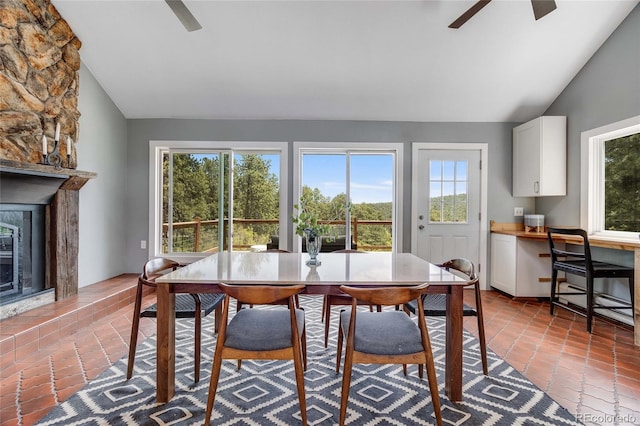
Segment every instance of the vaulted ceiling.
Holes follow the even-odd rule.
[[[638,0],[556,0],[557,9],[536,22],[530,0],[493,0],[458,30],[447,27],[477,1],[473,0],[445,1],[332,1],[326,0],[304,1],[223,1],[185,0],[185,4],[204,28],[188,33],[164,0],[55,0],[51,1],[82,41],[82,60],[126,118],[310,119],[418,121],[519,122],[541,115],[635,6]]]

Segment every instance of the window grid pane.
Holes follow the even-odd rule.
[[[468,179],[468,161],[430,160],[429,165],[430,172],[429,195],[429,220],[431,224],[440,223],[467,223],[468,219],[468,199],[467,195]]]

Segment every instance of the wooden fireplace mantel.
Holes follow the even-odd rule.
[[[64,168],[56,170],[53,166],[39,164],[21,163],[0,158],[0,171],[15,174],[34,175],[46,178],[48,177],[63,180],[50,202],[46,207],[46,257],[45,288],[55,288],[56,300],[60,300],[78,293],[78,289],[79,203],[79,191],[89,180],[97,177],[97,173]]]

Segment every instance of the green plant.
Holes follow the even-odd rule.
[[[349,204],[339,203],[337,205],[319,200],[312,193],[307,193],[301,197],[297,204],[293,204],[294,213],[291,217],[291,221],[295,226],[295,231],[297,235],[304,237],[306,232],[313,235],[327,237],[327,241],[333,241],[335,228],[330,225],[331,221],[345,220],[346,213],[351,207]],[[321,211],[324,211],[326,215],[332,216],[326,219],[322,219],[322,224],[319,216]]]
[[[317,236],[329,236],[330,228],[329,224],[324,223],[324,224],[319,223],[317,213],[310,209],[308,201],[303,197],[301,197],[298,204],[294,204],[294,208],[297,212],[297,214],[292,215],[291,219],[295,226],[295,233],[300,236],[305,236],[305,232],[311,233]]]

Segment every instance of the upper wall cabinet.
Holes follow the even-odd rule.
[[[566,195],[566,116],[543,116],[513,128],[513,197],[559,196]]]

